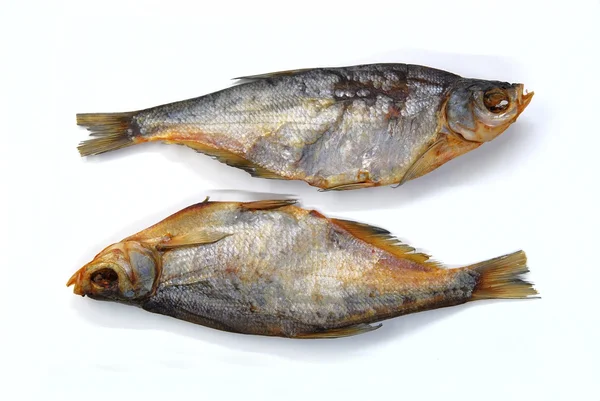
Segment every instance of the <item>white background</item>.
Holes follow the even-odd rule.
[[[72,400],[166,400],[171,399],[308,400],[317,399],[600,400],[598,220],[599,82],[600,7],[598,1],[540,2],[509,1],[479,2],[372,1],[350,2],[249,2],[107,1],[86,2],[1,2],[1,145],[2,193],[0,197],[2,261],[1,399]],[[532,279],[542,294],[542,300],[482,302],[390,320],[374,333],[338,340],[299,341],[224,333],[128,307],[74,296],[65,284],[71,274],[104,247],[210,195],[216,200],[250,199],[250,195],[230,190],[295,194],[308,206],[330,215],[385,227],[409,243],[454,267],[522,249],[528,253]],[[81,159],[75,147],[87,134],[75,125],[76,112],[128,111],[192,97],[227,87],[235,76],[306,67],[348,65],[374,62],[411,62],[445,69],[465,76],[521,82],[537,94],[518,122],[499,138],[423,177],[394,190],[388,187],[339,193],[321,193],[301,182],[280,182],[256,179],[182,147],[157,144],[135,147],[100,157]]]

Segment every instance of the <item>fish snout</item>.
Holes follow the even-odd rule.
[[[84,272],[84,268],[81,268],[74,273],[68,281],[66,285],[68,287],[74,284],[74,288],[73,292],[78,295],[85,296],[85,292],[83,290],[82,285],[82,281]]]
[[[524,89],[524,85],[522,84],[518,84],[516,85],[517,95],[517,100],[518,114],[520,114],[529,104],[534,94],[534,92],[529,92],[527,93]]]

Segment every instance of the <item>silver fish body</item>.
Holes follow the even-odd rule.
[[[162,258],[162,273],[154,296],[142,304],[143,308],[229,331],[254,334],[269,334],[290,337],[343,327],[374,322],[441,303],[436,296],[445,292],[450,295],[442,303],[449,305],[466,302],[470,298],[476,283],[476,273],[463,270],[444,270],[429,276],[436,279],[431,284],[416,291],[410,288],[413,283],[409,280],[382,287],[380,269],[414,269],[416,264],[405,261],[393,261],[385,252],[357,239],[320,216],[297,210],[248,211],[233,205],[214,216],[220,223],[214,228],[231,235],[214,244],[180,248],[166,252]],[[388,278],[393,281],[393,271]]]
[[[377,327],[368,324],[413,312],[460,304],[472,300],[490,298],[523,298],[536,294],[531,285],[518,278],[527,271],[524,253],[520,252],[462,268],[446,269],[408,246],[399,243],[384,230],[352,222],[327,218],[317,212],[299,208],[286,201],[261,201],[248,203],[226,202],[206,202],[186,209],[143,231],[107,248],[69,280],[78,294],[140,306],[149,311],[232,332],[290,337],[336,337],[369,331]]]
[[[78,122],[100,137],[83,143],[80,148],[83,156],[147,141],[161,141],[186,145],[261,177],[305,180],[309,184],[326,189],[347,189],[399,183],[426,173],[455,157],[478,146],[482,141],[468,134],[488,127],[480,127],[476,124],[488,119],[496,126],[500,122],[503,130],[514,121],[527,102],[522,93],[522,86],[502,82],[465,79],[451,73],[426,67],[402,64],[378,64],[339,68],[323,68],[285,72],[245,78],[245,83],[205,96],[130,113],[78,115]],[[495,114],[488,111],[474,119],[474,93],[487,93],[493,89],[500,91],[511,106]],[[453,122],[448,122],[446,106],[452,93],[461,93],[460,98],[452,103]],[[110,133],[113,142],[105,140]]]

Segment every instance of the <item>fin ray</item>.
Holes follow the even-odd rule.
[[[376,330],[382,326],[381,322],[380,324],[375,325],[365,324],[359,324],[340,328],[332,329],[320,332],[305,334],[301,334],[294,337],[294,338],[305,339],[319,339],[336,338],[347,337],[361,334]]]

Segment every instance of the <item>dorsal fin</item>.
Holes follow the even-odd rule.
[[[251,162],[241,156],[227,150],[214,148],[197,142],[187,141],[178,141],[175,143],[179,143],[210,156],[230,166],[242,169],[254,177],[270,179],[285,179],[285,178],[277,174]]]
[[[297,200],[293,199],[281,199],[279,200],[264,200],[242,203],[241,206],[242,208],[250,210],[268,210],[280,208],[286,206],[297,204]]]
[[[347,220],[335,219],[331,219],[331,222],[342,228],[354,236],[360,239],[400,258],[409,260],[432,267],[441,268],[440,264],[431,260],[429,255],[422,253],[415,252],[415,248],[402,243],[387,230],[377,227],[365,224]]]
[[[275,78],[283,76],[288,76],[307,71],[312,68],[308,68],[304,69],[299,69],[280,71],[268,73],[253,75],[238,77],[232,79],[242,81],[242,83],[255,81],[263,79]]]

